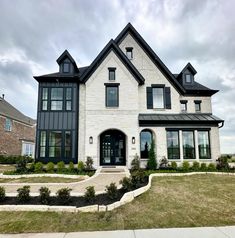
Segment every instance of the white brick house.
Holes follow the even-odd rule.
[[[117,38],[106,45],[90,66],[78,68],[74,60],[66,50],[57,61],[60,67],[59,72],[47,75],[34,77],[39,82],[38,117],[36,159],[45,162],[52,161],[56,163],[61,160],[68,162],[85,161],[87,156],[93,157],[95,167],[107,165],[125,165],[129,167],[132,160],[136,154],[140,156],[142,166],[145,166],[151,142],[153,139],[158,161],[165,157],[170,161],[180,162],[185,161],[214,162],[220,155],[219,128],[223,125],[223,121],[212,114],[211,96],[219,91],[210,89],[196,82],[194,78],[196,71],[189,62],[179,74],[172,74],[129,22]]]

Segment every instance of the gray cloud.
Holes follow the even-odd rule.
[[[235,45],[235,19],[233,11],[235,4],[234,0],[217,0],[213,1],[207,0],[154,0],[150,1],[101,0],[97,1],[91,0],[42,0],[38,1],[24,0],[15,0],[11,3],[7,0],[0,0],[0,13],[1,17],[0,26],[0,94],[5,93],[7,100],[29,116],[36,117],[37,92],[37,85],[32,76],[58,71],[56,59],[67,48],[80,66],[88,65],[93,60],[108,41],[116,36],[128,22],[131,22],[169,68],[174,73],[180,72],[188,61],[193,64],[198,72],[196,76],[197,81],[210,87],[221,91],[213,97],[213,110],[216,115],[226,120],[225,126],[221,130],[221,136],[222,152],[235,152],[234,142],[235,136],[235,107],[232,102],[235,96],[235,63],[234,59]]]

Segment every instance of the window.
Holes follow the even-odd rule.
[[[63,73],[69,73],[70,71],[70,63],[66,62],[64,62],[63,65]]]
[[[209,135],[209,131],[198,131],[198,145],[199,155],[199,159],[209,159],[211,158],[210,154],[210,150]]]
[[[152,134],[153,133],[149,130],[143,130],[142,132],[141,130],[140,137],[140,144],[141,158],[148,158],[148,153],[150,149],[153,137]]]
[[[169,160],[176,159],[180,159],[180,154],[179,137],[179,132],[177,131],[167,131],[167,144],[168,158]]]
[[[42,110],[47,110],[48,108],[48,88],[43,88],[42,91]]]
[[[40,148],[39,153],[39,157],[45,157],[46,155],[46,131],[41,131],[40,134],[40,146],[39,146]]]
[[[181,112],[186,112],[187,110],[187,101],[185,101],[181,100],[180,102]]]
[[[51,110],[62,110],[63,108],[63,88],[51,88]]]
[[[194,131],[182,131],[183,145],[183,158],[186,159],[195,159],[195,155],[194,140]]]
[[[133,48],[131,47],[127,47],[126,50],[126,55],[129,60],[133,59]]]
[[[66,88],[66,109],[67,111],[72,110],[72,88]]]
[[[5,131],[10,131],[8,132],[12,131],[12,120],[8,118],[6,118],[5,123]]]
[[[66,131],[65,134],[65,156],[66,158],[71,157],[71,133],[70,131]]]
[[[197,112],[201,112],[201,101],[194,101],[195,105],[195,111]]]
[[[154,87],[152,88],[153,100],[153,108],[159,108],[157,109],[164,108],[164,88],[162,87]]]
[[[187,83],[191,83],[192,81],[191,75],[190,74],[186,74],[185,77],[185,82]]]
[[[62,140],[62,132],[60,131],[51,131],[49,134],[49,157],[54,157],[58,158],[61,157],[62,153],[61,154]]]
[[[109,72],[109,79],[110,81],[114,81],[115,79],[115,72],[116,68],[108,68]]]
[[[118,86],[106,86],[106,107],[118,107],[119,102],[118,101]]]
[[[22,155],[27,156],[33,157],[34,149],[34,144],[32,143],[27,142],[23,142],[22,147]]]

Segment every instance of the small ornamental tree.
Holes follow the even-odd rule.
[[[152,141],[149,153],[148,152],[148,156],[147,169],[151,170],[155,170],[157,166],[156,157],[155,148],[155,144],[153,139]]]

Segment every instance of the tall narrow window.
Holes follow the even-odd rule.
[[[126,47],[126,55],[129,60],[133,59],[133,48],[131,47]]]
[[[143,130],[142,132],[141,130],[140,137],[140,144],[141,158],[148,158],[148,154],[151,146],[152,140],[153,139],[152,132],[149,130]]]
[[[195,111],[197,112],[201,112],[201,100],[196,100],[194,101],[195,105]]]
[[[108,68],[109,72],[109,79],[110,81],[114,81],[115,79],[115,72],[116,68]]]
[[[51,131],[49,134],[49,157],[53,157],[60,158],[62,154],[61,148],[62,146],[62,132],[60,131]]]
[[[45,157],[46,155],[46,131],[41,131],[40,134],[40,147],[39,145],[40,149],[39,151],[40,157]]]
[[[180,154],[179,137],[179,132],[177,131],[167,131],[167,144],[168,158],[169,160],[174,159],[180,159]]]
[[[153,89],[152,87],[153,101],[153,108],[157,108],[159,109],[164,108],[164,88],[162,87],[154,87]]]
[[[65,134],[65,156],[63,156],[67,158],[71,157],[71,133],[70,131],[66,131]]]
[[[118,107],[119,104],[118,99],[118,86],[106,86],[106,107]]]
[[[10,131],[8,132],[12,131],[12,120],[8,118],[6,118],[5,123],[5,131]]]
[[[63,108],[63,88],[51,88],[51,110],[62,110]]]
[[[48,110],[48,88],[42,88],[42,110]]]
[[[181,112],[187,112],[187,101],[185,100],[181,100],[180,102]]]
[[[194,137],[194,132],[192,131],[182,131],[183,143],[183,158],[186,159],[195,159],[195,154]]]
[[[70,71],[70,63],[66,62],[64,62],[63,65],[63,73],[69,73]]]
[[[66,109],[67,111],[72,110],[72,88],[66,88],[66,103],[65,101],[66,105]]]
[[[188,83],[192,83],[192,78],[190,74],[186,74],[185,77],[185,82]]]
[[[198,143],[199,155],[199,159],[209,159],[211,158],[210,151],[209,134],[209,132],[207,131],[198,131]]]

